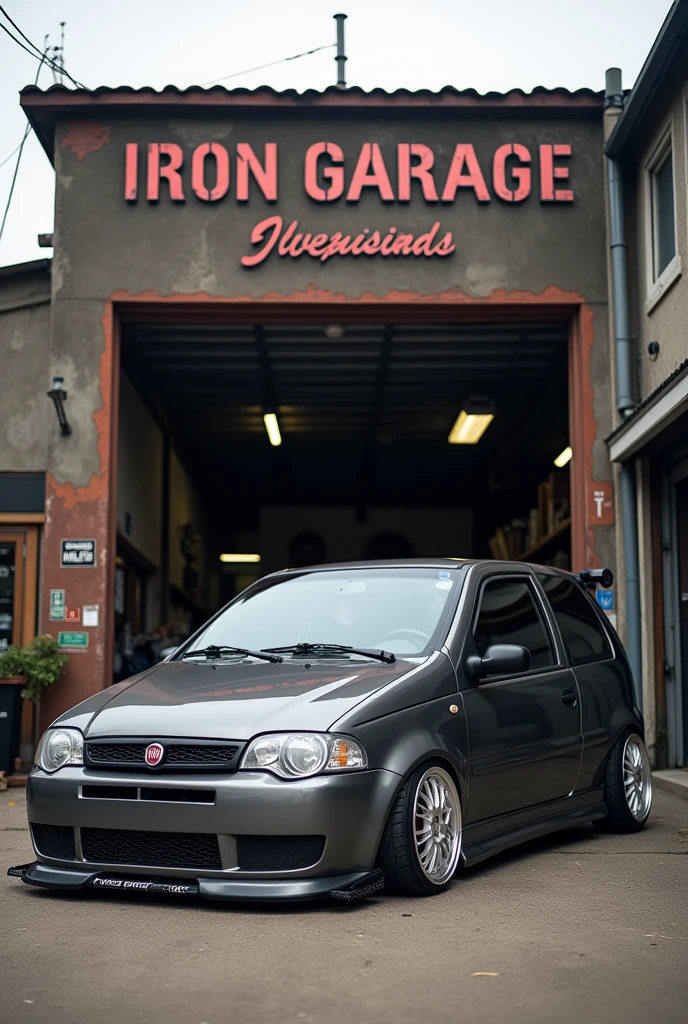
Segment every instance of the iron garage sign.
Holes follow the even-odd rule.
[[[432,148],[421,143],[401,143],[396,146],[396,167],[391,169],[376,141],[362,144],[349,174],[343,149],[334,142],[317,142],[306,148],[303,165],[303,187],[307,195],[317,203],[331,203],[345,197],[347,203],[357,203],[365,190],[375,192],[384,203],[411,202],[413,181],[427,203],[452,204],[460,192],[472,193],[478,203],[490,203],[493,197],[508,203],[521,203],[533,193],[533,171],[537,169],[537,192],[542,203],[571,203],[575,196],[568,184],[569,169],[566,161],[573,153],[569,143],[538,145],[536,151],[516,142],[502,144],[494,151],[489,169],[482,167],[472,143],[456,143],[446,175],[438,173]],[[244,204],[249,198],[251,181],[268,202],[278,201],[278,144],[266,143],[260,156],[249,143],[238,143],[233,158],[224,145],[206,141],[189,152],[186,167],[184,149],[176,143],[125,144],[124,199],[131,204],[138,200],[140,179],[145,178],[145,199],[152,204],[161,199],[161,182],[173,203],[184,203],[191,192],[201,202],[215,203],[229,195],[231,180],[236,201]],[[333,234],[305,232],[297,222],[275,214],[256,223],[249,238],[256,250],[240,259],[247,269],[262,263],[273,252],[282,257],[296,258],[306,255],[324,262],[335,256],[448,257],[456,248],[451,230],[443,232],[438,219],[425,232],[415,236],[392,225],[382,230],[366,228],[354,235],[335,230]]]

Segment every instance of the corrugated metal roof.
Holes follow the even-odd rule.
[[[381,100],[385,102],[403,100],[434,100],[452,97],[483,101],[500,101],[505,104],[526,101],[526,105],[550,105],[552,101],[561,100],[568,104],[582,101],[587,105],[597,106],[602,103],[603,93],[586,88],[571,91],[563,87],[549,88],[538,86],[529,92],[516,87],[504,93],[496,91],[481,93],[471,88],[461,90],[449,85],[435,91],[427,89],[413,90],[402,88],[390,92],[381,88],[367,90],[357,87],[341,89],[333,85],[323,90],[308,89],[300,93],[297,89],[276,90],[269,86],[260,86],[254,89],[240,88],[229,89],[221,85],[215,85],[209,88],[195,85],[181,89],[174,85],[167,85],[159,90],[149,86],[136,88],[125,85],[115,87],[101,86],[91,90],[72,89],[56,84],[44,90],[30,84],[21,91],[22,101],[25,97],[38,95],[55,97],[59,96],[80,97],[146,96],[164,98],[176,98],[199,94],[206,97],[215,94],[228,99],[247,97],[269,97],[275,101],[298,99],[323,99],[331,100],[336,97],[339,104],[355,103],[368,100]]]
[[[310,111],[320,109],[350,111],[396,110],[508,112],[523,110],[560,110],[570,112],[590,113],[601,109],[603,93],[585,89],[570,91],[564,88],[549,89],[538,86],[529,93],[516,88],[505,93],[491,92],[482,94],[473,89],[460,90],[449,85],[438,91],[400,89],[390,92],[380,88],[367,91],[357,87],[343,89],[333,86],[321,91],[311,89],[301,93],[294,89],[279,91],[267,86],[250,89],[230,89],[218,84],[206,89],[196,85],[183,89],[170,85],[162,89],[102,86],[93,90],[69,89],[61,85],[54,85],[45,90],[30,85],[21,91],[21,104],[45,151],[52,161],[55,123],[59,117],[102,118],[115,111],[122,113],[154,109],[168,111],[222,109],[246,110],[271,109]]]

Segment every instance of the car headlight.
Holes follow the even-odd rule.
[[[322,772],[363,769],[367,767],[367,756],[361,744],[349,737],[307,733],[284,733],[259,736],[250,742],[240,765],[241,769],[266,770],[286,779],[309,777]]]
[[[83,765],[83,735],[78,729],[67,728],[52,728],[46,731],[41,740],[36,757],[36,763],[45,772],[52,773],[67,765]]]

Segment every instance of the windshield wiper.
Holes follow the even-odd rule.
[[[323,643],[298,643],[293,645],[263,649],[267,651],[277,653],[308,654],[317,651],[322,651],[334,653],[341,653],[356,654],[389,663],[393,663],[397,660],[393,653],[382,650],[375,650],[351,647],[346,645]]]
[[[275,663],[281,663],[284,659],[276,654],[272,654],[264,651],[257,651],[224,645],[211,645],[205,648],[186,651],[181,655],[180,660],[186,658],[203,656],[208,657],[219,656],[224,653],[235,653],[245,655]]]

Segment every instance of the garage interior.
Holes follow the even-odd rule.
[[[170,315],[162,319],[121,320],[122,375],[152,416],[163,440],[162,490],[170,490],[169,453],[172,448],[200,499],[203,522],[175,523],[168,493],[161,497],[160,560],[137,549],[133,516],[123,507],[118,513],[119,619],[130,618],[134,632],[180,615],[190,628],[255,578],[279,567],[345,559],[416,556],[519,557],[569,568],[570,553],[569,466],[556,470],[554,460],[569,444],[568,377],[568,327],[567,323],[361,322],[362,310],[355,321],[292,322],[288,316],[258,324]],[[477,443],[448,443],[449,434],[462,409],[479,399],[495,416]],[[185,573],[174,584],[165,558],[180,546]],[[282,442],[272,445],[263,419],[267,412],[275,414]],[[254,562],[221,561],[221,556],[250,556]],[[127,426],[120,406],[120,438]],[[128,476],[120,455],[120,482]]]

